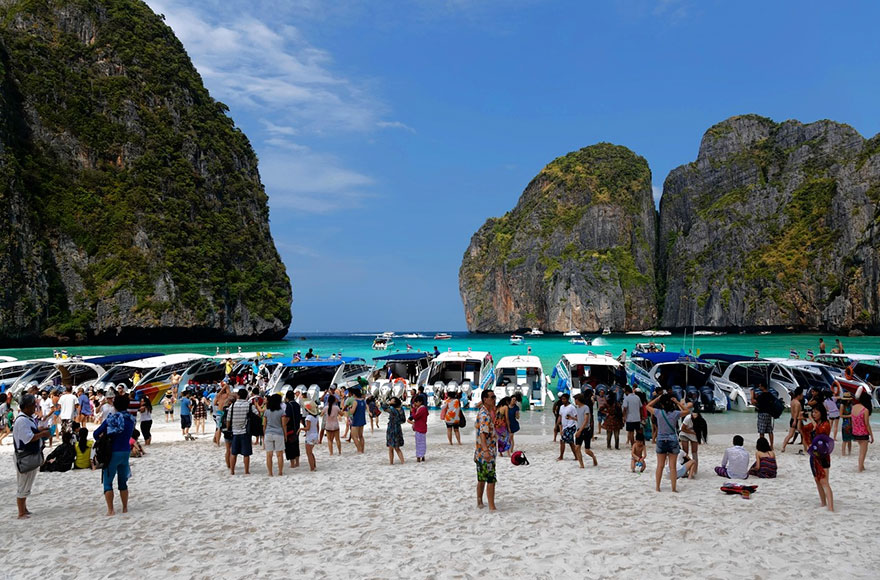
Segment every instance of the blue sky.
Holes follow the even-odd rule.
[[[879,132],[880,56],[880,5],[874,2],[739,2],[672,0],[569,1],[507,0],[322,1],[316,0],[146,0],[178,34],[213,96],[230,106],[230,116],[249,137],[259,157],[261,177],[269,194],[273,235],[293,283],[293,332],[360,330],[462,330],[466,328],[458,288],[458,267],[471,236],[487,219],[510,210],[531,178],[554,157],[600,141],[624,144],[649,160],[657,196],[668,171],[695,158],[703,131],[731,115],[749,113],[808,122],[826,118],[850,124],[867,138]]]

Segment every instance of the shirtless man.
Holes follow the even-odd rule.
[[[795,444],[797,437],[801,432],[801,416],[803,408],[803,387],[797,387],[793,392],[791,398],[791,405],[790,409],[791,413],[790,426],[789,432],[783,442],[781,451],[784,452],[787,444]]]
[[[224,380],[221,384],[221,388],[214,398],[213,405],[213,413],[215,420],[215,431],[213,439],[215,445],[219,446],[222,429],[222,419],[223,411],[232,394],[229,384]]]

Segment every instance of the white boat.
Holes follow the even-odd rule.
[[[384,332],[379,335],[378,336],[390,339],[395,337],[395,333],[390,331],[385,331],[387,332]]]
[[[727,410],[727,396],[712,379],[714,366],[710,363],[687,355],[665,352],[634,353],[628,361],[626,369],[629,382],[639,388],[650,398],[659,387],[670,388],[680,401],[693,401],[703,412],[722,412]]]
[[[445,333],[436,333],[434,337],[434,340],[448,340],[452,338],[451,334]]]
[[[666,347],[664,343],[656,343],[652,341],[648,343],[637,343],[633,349],[633,353],[646,353],[665,352]]]
[[[407,352],[385,355],[373,358],[375,366],[368,376],[369,384],[369,392],[380,401],[386,401],[392,396],[405,397],[417,382],[420,374],[428,368],[433,357],[432,353],[422,352]],[[382,366],[378,366],[380,362]]]
[[[592,339],[587,339],[580,335],[569,339],[569,343],[573,345],[590,346],[592,343]]]
[[[342,388],[349,388],[368,381],[371,368],[363,358],[357,357],[333,357],[301,360],[291,358],[273,359],[274,369],[267,385],[267,394],[279,393],[284,394],[289,390],[300,390],[306,393],[309,398],[316,400],[320,397],[321,393],[334,384]]]
[[[534,327],[529,330],[526,334],[532,336],[540,336],[544,334],[544,332],[539,329],[540,328]]]
[[[649,330],[641,332],[642,335],[647,337],[666,336],[670,336],[672,331],[662,330]]]
[[[165,394],[171,387],[171,375],[175,373],[181,374],[197,360],[207,358],[207,355],[192,353],[179,353],[145,358],[123,363],[113,367],[97,379],[94,385],[96,389],[107,389],[111,387],[120,387],[132,390],[132,407],[137,408],[137,401],[144,398],[148,398],[154,406],[158,405]],[[133,384],[133,379],[136,372],[140,375],[139,380]]]
[[[426,335],[418,333],[407,333],[402,335],[403,338],[411,339],[428,338]]]
[[[454,391],[465,395],[468,403],[472,402],[476,403],[480,401],[480,397],[483,389],[490,388],[494,382],[494,369],[492,356],[488,351],[453,351],[442,353],[432,360],[430,366],[419,374],[417,387],[424,387],[424,391],[428,396],[429,405],[439,406],[446,391]]]
[[[523,408],[532,407],[543,410],[549,379],[544,373],[540,360],[537,356],[526,355],[528,356],[508,356],[499,360],[494,370],[495,378],[493,389],[498,399],[518,393],[522,395]]]
[[[520,335],[514,334],[510,336],[509,340],[510,344],[514,345],[518,345],[523,343],[524,338]]]
[[[574,396],[588,389],[596,390],[601,387],[607,389],[614,388],[622,393],[624,376],[622,364],[613,357],[589,352],[585,354],[580,353],[563,354],[554,369],[554,374],[557,378],[556,394],[569,393]]]
[[[718,333],[713,331],[707,330],[697,330],[699,331],[695,331],[691,334],[694,336],[714,336],[718,334]]]
[[[35,359],[31,360],[16,360],[0,362],[0,384],[5,392],[13,387],[18,380],[20,378],[32,368],[38,365],[45,364],[46,361],[50,361],[55,359]]]
[[[392,338],[382,336],[377,336],[374,340],[372,344],[372,350],[386,350],[395,343]]]
[[[602,331],[602,335],[606,335],[605,336],[613,334],[610,328],[611,327],[604,327]]]
[[[728,401],[728,408],[733,411],[743,412],[754,410],[751,400],[751,387],[759,382],[770,384],[770,364],[766,361],[745,356],[709,353],[700,355],[701,359],[713,364],[713,382],[726,394]]]
[[[19,360],[15,357],[7,356],[0,356],[0,363],[7,362],[13,362]]]
[[[230,378],[234,378],[240,375],[245,375],[250,369],[256,375],[261,367],[268,361],[282,356],[282,352],[240,352],[232,354],[220,354],[197,360],[182,372],[179,384],[179,390],[184,390],[190,387],[217,384],[225,378],[227,361],[232,361],[232,368],[229,374]]]
[[[762,335],[768,335],[772,334],[772,331],[766,330],[765,331],[761,331],[757,334],[764,336]]]
[[[581,335],[580,331],[572,329],[570,329],[570,330],[564,333],[563,332],[563,336],[568,337],[577,337],[581,336]]]
[[[837,369],[847,378],[847,374],[862,381],[871,387],[875,410],[880,406],[880,389],[876,388],[880,385],[880,356],[876,355],[852,353],[854,354],[820,354],[815,356],[813,360]],[[851,370],[846,371],[847,367]]]

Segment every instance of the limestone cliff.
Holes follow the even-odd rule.
[[[58,340],[129,341],[283,337],[290,323],[291,286],[269,232],[267,198],[259,178],[256,158],[248,141],[227,116],[225,106],[210,97],[183,48],[170,29],[139,0],[0,1],[0,343]]]
[[[829,121],[805,124],[795,121],[777,122],[750,115],[731,118],[709,129],[703,138],[696,161],[673,170],[665,181],[660,213],[659,262],[661,289],[665,296],[661,325],[668,327],[744,327],[791,326],[801,329],[880,331],[880,238],[880,134],[867,141],[849,126]]]
[[[488,220],[472,238],[460,268],[460,289],[469,330],[481,332],[505,332],[534,326],[549,331],[563,331],[573,328],[592,333],[607,326],[616,329],[653,327],[657,317],[654,270],[656,215],[652,200],[651,175],[647,162],[624,147],[602,143],[559,157],[544,168],[528,185],[515,208],[500,218]]]

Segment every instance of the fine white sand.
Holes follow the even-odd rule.
[[[427,463],[415,463],[412,431],[406,426],[405,465],[388,466],[384,429],[366,433],[366,455],[356,455],[352,444],[343,442],[343,456],[329,457],[325,445],[317,449],[318,472],[309,473],[304,451],[300,467],[275,478],[267,478],[264,452],[255,449],[251,475],[228,476],[222,453],[205,435],[195,442],[182,442],[178,428],[158,415],[147,457],[132,460],[130,514],[106,517],[99,472],[39,473],[28,505],[34,517],[20,522],[15,517],[15,478],[9,438],[0,447],[0,495],[3,499],[0,576],[11,578],[228,578],[260,577],[355,578],[799,578],[804,576],[876,578],[880,557],[876,544],[875,504],[880,475],[880,450],[870,449],[865,473],[856,473],[856,457],[833,456],[831,478],[837,514],[821,509],[807,461],[793,449],[778,455],[779,479],[748,481],[760,487],[750,501],[718,491],[724,480],[712,473],[731,437],[720,433],[749,424],[753,430],[742,433],[753,453],[755,417],[710,419],[710,444],[701,448],[699,479],[679,481],[679,494],[670,493],[667,479],[658,495],[653,486],[654,455],[651,447],[647,472],[630,474],[628,450],[606,451],[603,440],[594,442],[600,465],[580,470],[569,452],[557,463],[549,413],[523,413],[523,430],[517,436],[517,447],[526,451],[532,465],[515,467],[505,458],[498,458],[497,513],[475,509],[472,415],[460,446],[447,446],[444,429],[434,413],[429,424]]]

